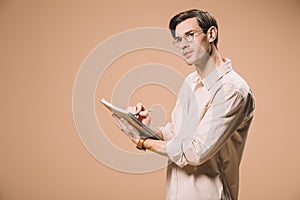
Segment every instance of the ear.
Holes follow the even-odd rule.
[[[214,41],[217,37],[217,31],[218,31],[216,27],[215,26],[211,26],[208,30],[207,33],[208,39],[210,43],[214,42]]]

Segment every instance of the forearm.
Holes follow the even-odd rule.
[[[162,140],[164,140],[163,134],[162,133],[160,129],[156,127],[154,127],[150,125],[149,127],[156,135],[157,136]]]
[[[167,142],[162,140],[158,140],[150,139],[150,138],[146,140],[143,145],[144,147],[145,148],[159,154],[164,156],[168,156],[167,151],[166,153],[166,148]]]

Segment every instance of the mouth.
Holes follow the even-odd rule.
[[[193,51],[185,51],[187,52],[183,52],[183,56],[187,58],[191,56]]]

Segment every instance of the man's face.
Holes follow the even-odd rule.
[[[182,22],[177,25],[175,31],[175,39],[176,37],[183,38],[181,37],[192,38],[193,38],[194,35],[194,40],[188,42],[184,39],[176,45],[181,49],[181,54],[189,65],[193,65],[199,63],[201,63],[202,59],[206,58],[208,57],[208,53],[210,50],[210,44],[207,37],[207,34],[204,34],[202,30],[199,26],[196,18],[189,18]],[[190,35],[192,34],[193,36]]]

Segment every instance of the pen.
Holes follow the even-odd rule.
[[[149,109],[145,111],[149,112],[152,112],[154,110],[152,109]],[[140,112],[143,112],[141,111],[137,112],[138,113],[133,113],[133,115],[139,115]]]

